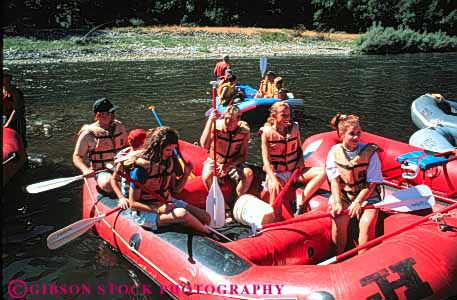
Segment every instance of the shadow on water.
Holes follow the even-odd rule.
[[[51,251],[46,248],[47,234],[81,219],[81,182],[76,182],[62,188],[34,195],[27,194],[20,188],[28,184],[53,178],[78,175],[70,161],[77,133],[83,124],[93,122],[92,103],[98,97],[108,97],[120,108],[116,115],[130,129],[139,127],[148,128],[157,126],[148,107],[155,105],[163,123],[175,127],[183,138],[191,142],[198,141],[205,122],[204,114],[211,105],[211,92],[209,83],[214,62],[209,60],[188,61],[138,61],[134,62],[45,64],[9,66],[26,97],[29,147],[28,151],[35,166],[14,181],[2,196],[3,212],[3,296],[8,299],[7,285],[10,280],[17,279],[37,284],[56,282],[103,284],[115,281],[127,284],[153,283],[91,232],[58,250]],[[457,96],[457,56],[453,54],[392,56],[269,58],[267,70],[273,70],[285,79],[285,87],[297,97],[305,100],[305,106],[293,110],[293,118],[300,123],[302,139],[314,133],[330,130],[328,122],[336,112],[355,113],[360,116],[364,130],[406,142],[416,129],[410,119],[410,104],[416,97],[428,92],[439,92],[451,98]],[[260,79],[258,60],[233,58],[233,68],[240,82],[258,87]],[[252,125],[249,161],[260,164],[260,143],[256,133],[263,120]],[[121,299],[120,295],[110,295],[110,299]],[[90,299],[98,299],[93,294]]]

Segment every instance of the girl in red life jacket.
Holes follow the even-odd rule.
[[[288,104],[284,102],[276,102],[270,109],[270,116],[264,126],[260,129],[261,135],[261,145],[264,168],[267,175],[264,188],[270,193],[270,205],[272,205],[283,187],[289,179],[296,168],[301,169],[301,173],[296,179],[297,182],[306,183],[302,198],[297,199],[297,209],[296,214],[302,214],[305,210],[305,205],[319,188],[325,180],[325,169],[317,167],[306,168],[304,164],[303,153],[301,146],[300,134],[298,124],[294,122],[290,122],[290,108]]]
[[[362,132],[358,116],[351,115],[344,115],[338,114],[331,119],[331,125],[335,128],[342,143],[333,146],[329,152],[327,157],[326,166],[327,176],[330,183],[332,195],[328,201],[331,207],[331,212],[334,217],[332,221],[332,239],[335,245],[337,254],[342,253],[345,248],[347,240],[347,229],[350,219],[356,217],[359,219],[359,234],[358,243],[363,244],[374,238],[375,232],[375,227],[378,214],[376,209],[361,209],[366,204],[373,204],[381,201],[379,194],[376,189],[377,185],[383,182],[383,180],[379,158],[376,152],[381,150],[374,144],[363,144],[359,142]],[[340,215],[343,209],[349,209],[349,215]]]
[[[143,159],[150,163],[145,167],[138,166],[134,167],[130,174],[131,177],[146,186],[168,202],[165,204],[133,184],[130,184],[129,199],[133,215],[137,223],[142,226],[154,230],[161,226],[173,224],[181,224],[190,228],[202,234],[208,234],[209,230],[204,224],[210,224],[210,216],[203,210],[189,204],[184,201],[173,198],[172,195],[181,191],[185,184],[192,170],[192,164],[185,161],[184,174],[179,178],[176,176],[173,156],[173,152],[178,146],[178,137],[176,131],[168,126],[156,128],[153,132],[149,133],[146,139],[144,152],[141,158],[139,164],[144,166]]]

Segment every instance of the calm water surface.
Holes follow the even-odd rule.
[[[91,110],[94,98],[107,97],[120,107],[116,116],[130,129],[138,127],[150,128],[157,126],[148,107],[154,105],[164,124],[175,127],[183,138],[192,142],[198,140],[205,121],[204,114],[210,105],[210,82],[214,60],[196,60],[192,61],[151,61],[104,63],[76,63],[9,66],[26,97],[29,146],[28,150],[33,166],[17,179],[3,195],[3,296],[8,300],[7,283],[14,279],[23,280],[31,284],[41,284],[54,282],[85,283],[93,286],[115,282],[127,284],[153,284],[150,280],[91,232],[68,245],[53,251],[47,249],[45,241],[48,234],[81,218],[81,181],[59,189],[35,195],[27,195],[21,189],[24,185],[47,179],[77,175],[77,171],[71,165],[71,157],[77,133],[82,124],[91,122],[93,117]],[[410,135],[416,130],[410,118],[410,105],[413,100],[424,93],[441,93],[450,98],[457,98],[457,54],[439,54],[435,55],[414,55],[350,57],[269,58],[268,67],[284,78],[286,87],[298,97],[305,99],[305,106],[294,111],[294,117],[300,124],[303,137],[319,132],[329,130],[328,121],[337,112],[354,113],[361,116],[364,130],[407,142]],[[239,82],[257,86],[260,79],[258,60],[235,60],[232,65]],[[249,161],[260,163],[259,140],[253,132],[251,142]],[[156,290],[149,299],[166,299]],[[69,297],[46,296],[38,299],[65,299]],[[107,296],[91,294],[90,299],[105,299]],[[126,299],[122,295],[114,294],[109,299]],[[260,124],[251,124],[255,132]]]

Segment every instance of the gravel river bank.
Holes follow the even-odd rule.
[[[4,42],[4,64],[11,64],[106,61],[165,60],[186,59],[207,59],[218,58],[223,54],[228,54],[237,58],[244,58],[264,56],[297,56],[320,55],[347,55],[353,52],[353,36],[349,35],[325,34],[303,31],[271,29],[221,28],[217,29],[211,28],[159,27],[161,28],[123,28],[119,29],[94,31],[86,35],[68,34],[60,36],[51,31],[35,33],[31,35],[11,37],[6,34]]]

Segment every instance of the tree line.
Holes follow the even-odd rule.
[[[457,35],[457,0],[451,0],[284,0],[128,0],[8,0],[3,2],[3,14],[4,26],[19,34],[30,29],[90,29],[103,24],[108,27],[127,26],[176,25],[191,26],[230,26],[253,27],[298,28],[326,31],[344,31],[352,33],[364,32],[374,25],[383,27],[406,28],[419,32],[444,32],[450,35]]]

